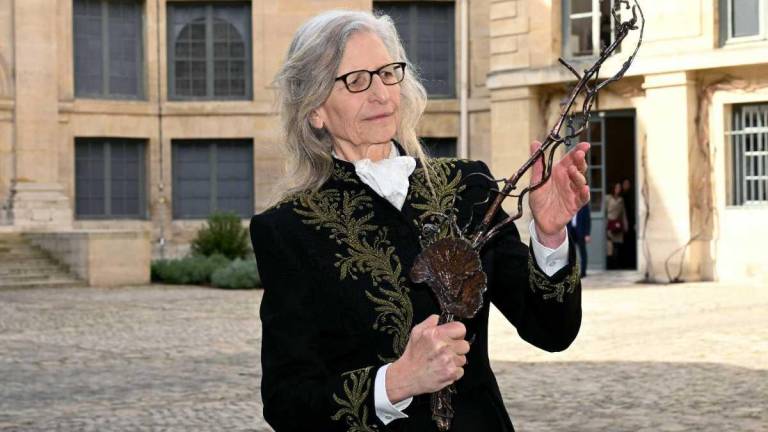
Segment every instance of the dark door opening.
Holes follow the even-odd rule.
[[[624,232],[614,236],[613,256],[606,256],[606,269],[637,269],[637,186],[635,144],[635,110],[623,110],[621,111],[608,111],[600,113],[604,119],[605,135],[604,145],[605,155],[605,178],[606,194],[611,194],[615,188],[620,189],[619,195],[622,199],[627,224],[624,228]]]

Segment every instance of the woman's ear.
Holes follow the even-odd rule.
[[[323,129],[324,125],[324,122],[318,110],[313,110],[311,113],[309,118],[310,124],[313,128],[318,129]]]

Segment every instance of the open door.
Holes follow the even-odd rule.
[[[591,242],[587,245],[588,261],[588,270],[605,270],[607,266],[606,245],[605,197],[615,183],[622,183],[628,179],[631,186],[626,206],[630,227],[635,224],[637,203],[635,163],[635,110],[622,110],[620,111],[607,111],[592,113],[589,128],[579,137],[579,141],[587,141],[591,143],[591,148],[587,156],[588,167],[587,178],[591,194]],[[624,254],[621,263],[621,268],[636,268],[636,231],[630,228],[625,237],[627,243],[620,248]]]

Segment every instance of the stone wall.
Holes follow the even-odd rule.
[[[52,256],[65,265],[80,278],[92,286],[111,286],[138,285],[150,283],[150,270],[151,252],[148,231],[94,230],[78,230],[80,231],[26,233],[25,236],[38,246],[48,251]]]

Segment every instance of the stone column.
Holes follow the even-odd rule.
[[[642,104],[638,120],[644,124],[647,139],[640,141],[640,187],[647,186],[647,206],[644,198],[640,200],[639,223],[643,224],[649,211],[647,227],[639,226],[639,234],[645,233],[645,237],[638,239],[641,272],[647,272],[651,280],[662,282],[669,281],[664,263],[672,256],[669,261],[670,273],[675,276],[683,265],[682,278],[686,280],[697,280],[701,278],[700,268],[690,246],[683,259],[681,248],[695,235],[691,220],[691,202],[689,198],[689,151],[695,144],[696,91],[693,76],[688,72],[676,72],[645,76],[643,87],[646,91],[646,97]]]
[[[12,181],[12,208],[11,213],[14,225],[22,227],[49,228],[66,228],[72,226],[72,210],[58,177],[58,113],[57,8],[52,6],[50,0],[18,0],[14,2],[15,84],[15,127],[16,131],[15,156],[15,177]]]
[[[543,121],[539,104],[539,95],[534,87],[517,87],[516,88],[494,89],[491,94],[491,171],[496,178],[512,176],[530,156],[530,143],[535,140],[541,140],[541,126]],[[523,219],[518,220],[518,228],[523,238],[527,238],[529,233],[527,227],[531,217],[526,200]],[[516,199],[508,198],[504,203],[504,207],[509,212],[516,212]],[[530,183],[527,175],[519,183],[521,189]]]

